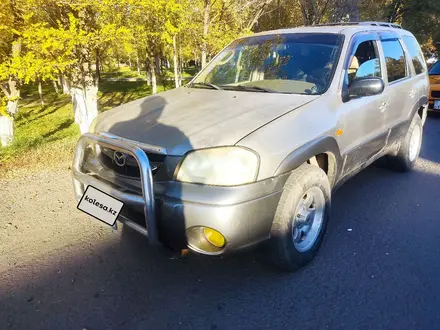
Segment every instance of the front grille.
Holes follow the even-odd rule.
[[[432,91],[431,93],[431,97],[436,98],[440,98],[440,91]]]
[[[124,154],[125,158],[125,163],[122,167],[116,163],[114,155],[115,151],[111,149],[107,148],[100,148],[99,157],[100,162],[106,167],[116,173],[116,174],[133,178],[140,178],[140,172],[139,167],[134,157],[130,155]],[[145,152],[149,159],[153,177],[157,172],[163,164],[164,160],[165,162],[166,155],[158,154],[149,152]]]

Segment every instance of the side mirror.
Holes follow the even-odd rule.
[[[350,99],[368,96],[377,95],[382,93],[384,89],[384,83],[381,78],[373,77],[364,78],[358,79],[353,80],[349,87],[349,97]]]

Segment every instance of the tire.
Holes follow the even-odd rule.
[[[318,167],[307,164],[303,164],[297,169],[292,172],[286,183],[277,208],[271,231],[271,237],[269,241],[269,252],[270,261],[283,270],[291,272],[297,270],[310,262],[315,256],[322,242],[326,228],[330,212],[331,190],[328,178],[324,171]],[[308,197],[314,199],[311,205],[315,207],[315,216],[323,215],[319,225],[318,218],[312,217],[312,222],[316,227],[310,226],[314,231],[309,231],[310,236],[304,235],[302,224],[310,221],[310,217],[307,216],[308,221],[304,222],[304,215],[301,207],[307,204]]]
[[[422,120],[418,114],[416,114],[413,119],[406,135],[401,143],[399,150],[396,156],[387,156],[387,161],[388,167],[392,169],[397,171],[406,172],[412,170],[419,155],[422,142],[423,132],[423,127]]]

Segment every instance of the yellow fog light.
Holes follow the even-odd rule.
[[[223,235],[217,231],[213,229],[204,227],[204,234],[206,239],[213,245],[219,248],[223,247],[225,244],[225,239]]]

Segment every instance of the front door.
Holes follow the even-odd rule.
[[[385,122],[385,116],[386,110],[384,107],[383,94],[351,99],[348,96],[348,92],[351,82],[357,79],[361,79],[367,77],[378,77],[383,78],[383,66],[381,62],[378,47],[379,34],[373,34],[367,35],[363,34],[353,40],[345,63],[344,78],[344,83],[342,89],[343,102],[340,107],[340,127],[341,131],[339,135],[338,140],[344,160],[343,175],[349,174],[357,169],[376,155],[383,149],[386,143],[388,133]]]

